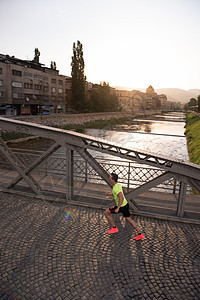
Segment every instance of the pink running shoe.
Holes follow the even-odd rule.
[[[117,227],[113,228],[113,227],[108,231],[106,232],[110,234],[111,233],[117,233],[118,232],[118,228]]]
[[[143,239],[144,237],[144,235],[143,234],[139,234],[134,238],[137,240]]]

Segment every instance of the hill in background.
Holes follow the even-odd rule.
[[[186,90],[175,88],[163,88],[161,89],[155,89],[156,93],[161,94],[166,94],[167,96],[168,101],[176,102],[187,103],[191,98],[195,98],[196,99],[199,94],[200,96],[200,90],[194,89],[186,91]]]
[[[185,103],[190,102],[188,101],[192,98],[196,98],[195,99],[200,95],[200,89],[191,89],[187,91],[182,89],[174,88],[162,88],[160,89],[155,89],[155,92],[158,94],[165,94],[167,97],[168,101]],[[126,90],[130,91],[133,90],[133,89],[129,87],[115,86],[114,88],[121,90]],[[146,92],[146,89],[144,88],[136,88],[136,90],[138,90],[142,92]]]
[[[200,89],[190,89],[189,91],[197,95],[198,97],[200,94]]]

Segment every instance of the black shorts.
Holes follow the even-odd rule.
[[[125,206],[121,207],[120,208],[118,213],[122,213],[124,217],[130,217],[129,205],[128,202]],[[116,214],[115,211],[116,208],[117,210],[117,206],[112,206],[114,207],[109,207],[110,213],[112,214]]]

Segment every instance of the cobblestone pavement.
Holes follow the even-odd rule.
[[[109,227],[103,215],[103,211],[72,206],[54,202],[49,202],[19,195],[13,195],[0,192],[0,299],[23,299],[34,300],[43,299],[47,300],[76,299],[106,299],[110,300],[127,299],[200,299],[200,229],[198,225],[186,224],[135,216],[133,217],[146,237],[143,241],[134,241],[135,232],[120,216],[116,216],[116,222],[120,232],[112,236],[107,234]],[[73,208],[76,212],[65,222],[65,207]]]

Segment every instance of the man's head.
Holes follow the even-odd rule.
[[[118,175],[114,173],[111,173],[110,177],[111,181],[112,179],[116,184],[118,180]]]

